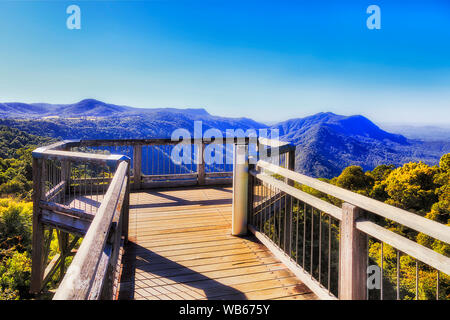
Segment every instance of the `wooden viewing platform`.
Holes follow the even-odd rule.
[[[426,299],[448,299],[448,277],[450,273],[450,258],[391,230],[380,221],[389,220],[415,232],[419,232],[443,243],[450,244],[450,227],[404,210],[295,172],[295,148],[288,143],[261,138],[254,140],[248,137],[234,139],[225,143],[209,139],[191,139],[180,144],[172,139],[89,140],[59,142],[53,145],[36,149],[33,154],[33,236],[31,292],[38,294],[47,290],[49,281],[60,281],[53,300],[166,299],[340,299],[347,300],[421,298],[423,278],[434,283],[433,292]],[[56,230],[59,252],[49,260],[50,246]],[[410,257],[407,267],[399,263],[403,257]],[[176,154],[184,145],[182,162]],[[66,258],[74,256],[66,271]],[[369,243],[381,245],[375,252]],[[389,254],[390,247],[395,253],[394,262]],[[232,158],[232,165],[226,163]]]
[[[122,271],[120,281],[119,299],[155,300],[162,299],[291,299],[305,300],[317,299],[316,295],[307,287],[261,243],[254,236],[236,237],[231,235],[232,188],[217,187],[204,188],[163,189],[135,192],[130,195],[129,243],[125,248],[125,254],[122,260]]]

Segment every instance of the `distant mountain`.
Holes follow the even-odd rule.
[[[213,116],[203,109],[180,109],[170,108],[144,109],[108,104],[94,99],[86,99],[74,104],[55,105],[42,103],[34,104],[12,103],[0,103],[0,123],[32,134],[63,139],[110,139],[170,137],[173,131],[180,128],[193,132],[194,121],[201,119],[204,131],[210,128],[216,128],[223,132],[227,129],[252,129],[267,128],[267,125],[245,118],[230,118]],[[328,112],[303,118],[293,119],[270,126],[271,128],[278,129],[282,140],[289,141],[296,145],[296,170],[312,176],[329,178],[337,175],[348,165],[360,165],[367,171],[381,164],[390,164],[399,165],[411,161],[423,161],[431,165],[436,164],[444,153],[450,152],[450,139],[442,141],[420,141],[384,131],[368,119],[360,115],[344,116]]]
[[[309,117],[289,120],[271,127],[278,129],[282,140],[289,141],[296,145],[296,170],[312,176],[329,178],[337,175],[346,167],[350,165],[359,165],[368,171],[381,164],[393,164],[398,166],[410,161],[423,161],[431,165],[436,164],[441,156],[445,153],[450,152],[450,141],[430,142],[408,139],[401,135],[389,133],[381,129],[365,117],[359,115],[353,116],[345,116],[329,113],[320,113]]]
[[[0,119],[0,124],[11,126],[30,133],[42,136],[49,136],[64,139],[103,139],[146,138],[157,137],[161,138],[170,137],[173,131],[180,128],[187,129],[192,133],[194,129],[194,121],[202,121],[203,131],[212,128],[216,128],[224,132],[228,129],[241,128],[246,130],[251,128],[255,129],[267,126],[247,118],[232,118],[213,116],[203,109],[186,109],[164,108],[147,109],[109,104],[93,99],[87,99],[73,104],[48,104],[40,103],[34,104],[12,103],[0,103]]]
[[[40,118],[57,117],[62,118],[85,117],[117,117],[143,115],[155,114],[160,112],[189,114],[195,116],[205,116],[209,115],[207,111],[203,109],[189,109],[161,108],[146,109],[144,108],[136,108],[111,104],[93,99],[86,99],[73,104],[58,104],[36,103],[29,104],[21,103],[0,103],[0,117],[5,118]]]

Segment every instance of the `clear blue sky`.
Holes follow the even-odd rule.
[[[138,107],[204,107],[212,114],[237,117],[244,116],[263,121],[275,121],[327,111],[343,114],[362,114],[377,122],[450,123],[450,1],[308,1],[255,1],[246,0],[206,1],[10,1],[0,0],[0,101],[70,103],[86,98],[96,98],[107,102]],[[66,7],[77,3],[81,9],[82,30],[66,29]],[[369,30],[366,26],[366,9],[372,3],[381,7],[381,30]]]

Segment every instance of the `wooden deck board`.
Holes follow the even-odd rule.
[[[209,187],[142,191],[132,193],[130,197],[130,214],[129,235],[130,241],[125,250],[120,282],[119,299],[153,300],[194,299],[298,299],[302,300],[317,299],[316,295],[299,280],[253,236],[235,237],[230,234],[231,226],[231,202],[232,188]]]

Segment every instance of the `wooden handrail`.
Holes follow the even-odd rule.
[[[104,162],[106,163],[111,162],[111,163],[123,160],[127,160],[128,157],[121,155],[107,155],[91,153],[86,153],[69,151],[65,151],[49,149],[45,149],[41,150],[39,148],[33,151],[33,158],[43,158],[51,160],[69,160],[73,161],[94,162]]]
[[[382,227],[373,222],[366,219],[358,219],[356,222],[356,228],[361,231],[379,240],[388,244],[404,253],[409,255],[445,273],[450,275],[450,258],[436,252],[404,237]]]
[[[211,143],[219,143],[214,137],[212,138],[202,137],[204,138],[190,138],[179,140],[168,138],[161,138],[139,139],[103,139],[83,140],[79,140],[78,146],[94,147],[95,146],[124,146],[147,145],[171,145],[181,143],[188,144]],[[222,141],[220,141],[220,144],[231,143],[235,143],[239,141],[243,140],[248,143],[252,139],[248,137],[223,137]],[[283,143],[284,146],[288,143]]]
[[[434,238],[450,244],[450,227],[445,225],[410,212],[384,203],[353,192],[344,189],[319,180],[275,165],[261,160],[257,162],[257,166],[279,175],[327,194],[375,214],[401,224],[412,229],[430,236]]]
[[[83,300],[89,297],[91,288],[95,279],[96,271],[106,243],[112,220],[118,207],[121,206],[124,199],[121,195],[124,195],[123,188],[126,188],[127,180],[128,163],[123,160],[119,165],[97,213],[90,226],[70,266],[53,299],[56,300]]]

